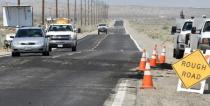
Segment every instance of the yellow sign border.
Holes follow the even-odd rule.
[[[174,63],[173,63],[172,67],[173,69],[176,73],[176,74],[182,82],[182,84],[183,84],[186,89],[187,89],[191,88],[199,83],[204,80],[208,78],[210,75],[209,75],[206,77],[200,80],[198,80],[198,82],[189,87],[185,87],[187,86],[183,83],[184,82],[179,75],[177,71],[177,69],[176,71],[173,65],[181,61],[186,58],[187,58],[192,54],[198,51],[202,54],[202,56],[205,60],[206,64],[207,63],[209,67],[210,68],[209,64],[206,60],[203,54],[201,51],[201,49],[200,51],[199,49],[195,51],[189,55],[178,61]]]

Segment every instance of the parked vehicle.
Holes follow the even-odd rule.
[[[98,30],[98,34],[99,36],[101,32],[106,33],[107,35],[108,31],[108,26],[105,24],[100,24],[97,26]]]
[[[192,19],[177,19],[176,24],[176,26],[173,26],[171,32],[172,35],[174,35],[174,44],[173,57],[177,59],[179,59],[183,57],[185,48],[190,46],[190,37],[193,24],[194,20]]]
[[[12,42],[11,49],[12,47],[12,56],[20,56],[21,53],[41,53],[46,56],[50,55],[49,54],[49,40],[44,31],[45,30],[39,27],[25,27],[17,30],[15,37],[10,37],[13,38],[14,38]]]
[[[193,25],[192,31],[192,35],[190,36],[191,44],[190,42],[190,47],[193,49],[198,49],[196,48],[203,50],[205,54],[206,49],[210,49],[210,19],[205,17],[198,19],[196,19]]]

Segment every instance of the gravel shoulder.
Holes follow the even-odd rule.
[[[167,64],[164,66],[158,69],[153,69],[151,70],[153,77],[153,82],[156,89],[148,90],[139,89],[142,83],[141,79],[136,82],[137,93],[136,106],[186,106],[209,106],[210,102],[210,95],[208,94],[200,95],[200,94],[184,92],[178,92],[176,91],[178,80],[178,78],[175,73],[171,68],[170,64],[178,60],[172,58],[172,56],[173,44],[167,41],[164,45],[166,46],[167,56]],[[126,19],[125,22],[125,26],[128,34],[129,33],[135,39],[142,49],[146,48],[150,54],[156,43],[158,46],[159,54],[161,50],[160,46],[161,47],[163,45],[162,41],[161,41],[157,39],[152,39],[143,33],[138,33],[138,31],[133,28],[132,27]]]

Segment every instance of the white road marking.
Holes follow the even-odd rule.
[[[121,82],[118,87],[118,93],[117,91],[116,95],[114,99],[114,103],[113,101],[112,106],[122,106],[123,104],[124,99],[126,95],[127,87],[128,80],[125,80],[125,82]]]
[[[130,38],[132,39],[136,46],[137,46],[138,50],[142,52],[143,50],[134,38],[131,34],[130,35],[126,27],[124,27],[127,34],[129,34]]]
[[[101,43],[102,41],[106,39],[108,35],[105,35],[105,37],[99,40],[97,43],[91,50],[95,50]]]

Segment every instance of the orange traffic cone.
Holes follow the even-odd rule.
[[[144,75],[142,85],[143,86],[139,88],[142,89],[154,89],[153,84],[152,76],[150,70],[150,64],[148,61],[147,64],[148,65],[146,69],[146,71],[144,71]]]
[[[164,45],[162,52],[160,56],[160,62],[158,63],[163,64],[164,64],[166,60],[166,47]]]
[[[139,64],[139,69],[140,71],[144,71],[146,66],[146,50],[144,50]]]
[[[145,65],[145,70],[150,70],[151,68],[151,67],[149,59],[147,59],[146,66]]]
[[[152,56],[150,60],[150,64],[152,67],[156,67],[157,65],[157,60],[156,55],[157,57],[156,45],[155,48],[153,50]]]

